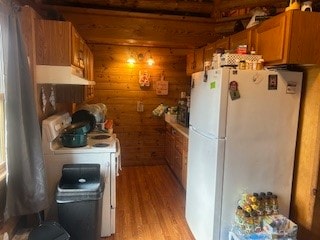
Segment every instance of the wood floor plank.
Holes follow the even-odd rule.
[[[116,234],[110,237],[101,239],[108,240],[175,240],[193,240],[194,238],[188,227],[184,217],[185,205],[185,191],[173,175],[169,168],[164,164],[159,166],[150,166],[128,167],[124,168],[117,180],[117,199]]]

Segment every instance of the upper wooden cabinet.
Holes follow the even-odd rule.
[[[58,21],[37,19],[35,20],[36,24],[36,63],[41,65],[73,66],[80,69],[84,72],[84,76],[91,77],[89,78],[86,79],[92,80],[93,64],[88,62],[92,60],[92,54],[90,50],[83,39],[79,35],[76,30],[70,22],[62,21]]]
[[[78,73],[76,74],[90,81],[94,81],[93,70],[93,54],[87,45],[70,22],[36,19],[35,24],[36,32],[35,36],[36,56],[36,64],[39,65],[66,66],[72,66],[72,69]],[[74,102],[79,103],[91,100],[94,96],[94,85],[81,85],[77,86],[73,85],[63,84],[56,87],[56,102]]]
[[[320,14],[316,12],[305,12],[297,10],[291,10],[278,15],[267,20],[253,27],[224,38],[220,39],[213,43],[209,43],[204,49],[204,61],[208,61],[212,59],[212,55],[219,48],[228,49],[234,52],[239,45],[248,45],[248,53],[253,46],[257,54],[262,55],[266,64],[270,65],[289,64],[315,64],[320,65],[320,45],[316,43],[320,42]],[[195,64],[194,68],[186,72],[190,75],[194,72],[199,71],[197,52],[195,52],[193,60]]]
[[[271,65],[282,64],[320,64],[320,45],[316,43],[320,42],[320,14],[315,12],[305,12],[293,10],[292,11],[288,11],[263,22],[255,28],[255,40],[256,50],[258,54],[262,55],[266,63]]]
[[[220,39],[215,42],[215,50],[219,49],[220,48],[224,50],[226,50],[230,48],[230,39],[229,37],[225,37],[221,39]]]
[[[193,72],[194,74],[195,64],[195,55],[194,51],[191,51],[191,52],[187,54],[186,65],[186,74],[188,75],[192,75]]]
[[[195,50],[191,52],[187,55],[187,59],[186,74],[189,75],[190,75],[195,72],[202,71],[204,68],[204,56],[205,48],[203,47],[201,48],[195,49]]]
[[[195,72],[202,71],[204,70],[204,65],[205,61],[212,61],[213,53],[219,48],[225,49],[229,49],[229,37],[225,37],[227,38],[220,39],[213,43],[210,43],[205,46],[201,48],[196,49],[192,52],[187,55],[187,66],[186,71],[187,75],[190,75]]]
[[[71,57],[72,63],[73,65],[81,68],[85,68],[84,57],[85,59],[85,47],[87,52],[87,48],[88,49],[84,41],[76,31],[74,28],[74,27],[71,28],[72,32],[71,34],[72,42],[72,59]]]
[[[210,43],[206,45],[204,49],[204,62],[207,61],[212,61],[213,54],[215,53],[216,49],[216,44],[214,43]]]
[[[229,39],[229,47],[232,52],[237,50],[235,49],[237,49],[239,45],[246,45],[249,53],[252,47],[255,48],[255,43],[254,45],[253,38],[254,34],[253,29],[248,29],[243,31],[242,31],[230,36]]]
[[[203,71],[204,67],[204,47],[200,48],[195,50],[195,72],[202,71]]]
[[[72,26],[70,22],[55,21],[36,19],[35,24],[36,33],[35,31],[36,49],[36,64],[51,65],[55,65],[66,66],[71,65],[71,30]]]

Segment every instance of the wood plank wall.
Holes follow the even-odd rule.
[[[190,77],[186,75],[186,59],[187,49],[150,48],[140,47],[133,47],[109,45],[91,45],[90,47],[93,52],[94,58],[94,80],[96,81],[95,92],[95,97],[92,102],[102,102],[108,107],[107,118],[114,120],[114,131],[117,135],[121,144],[122,164],[126,166],[133,165],[147,165],[164,164],[165,126],[164,118],[155,117],[151,112],[161,103],[170,106],[176,105],[180,97],[180,92],[184,91],[190,94]],[[149,50],[156,64],[150,67],[146,64],[145,59],[132,66],[126,62],[132,53],[135,57],[140,53],[146,54]],[[160,80],[160,76],[163,71],[166,79],[169,83],[169,92],[167,96],[157,96],[154,87],[154,82]],[[143,72],[146,71],[151,75],[151,87],[147,89],[141,89],[138,82],[139,76],[139,71]],[[144,108],[144,112],[137,112],[137,101],[142,101]]]
[[[292,195],[291,212],[291,219],[299,225],[298,238],[304,240],[304,239],[313,240],[320,239],[319,219],[320,207],[319,176],[320,138],[320,68],[318,67],[304,69],[303,89],[301,103],[300,116],[297,146]],[[315,196],[313,192],[314,189],[318,189],[318,190]]]

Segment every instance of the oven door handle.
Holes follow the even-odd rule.
[[[119,176],[119,171],[123,170],[122,169],[121,162],[121,151],[120,142],[118,138],[116,138],[116,155],[115,153],[116,161],[116,166],[117,176]]]

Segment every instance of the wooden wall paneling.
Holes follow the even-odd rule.
[[[125,3],[121,0],[97,0],[93,1],[83,0],[52,0],[48,1],[41,1],[44,3],[48,3],[51,5],[75,5],[90,8],[99,8],[104,9],[108,8],[113,9],[121,9],[134,11],[147,12],[145,11],[154,12],[162,12],[175,14],[186,15],[201,15],[209,17],[212,10],[214,6],[211,1],[168,1],[158,0],[148,1],[144,0],[126,1]]]
[[[56,8],[62,13],[65,19],[72,22],[82,37],[89,43],[98,43],[141,46],[151,46],[181,48],[190,48],[202,46],[209,42],[214,42],[214,24],[213,19],[209,18],[186,17],[155,14],[133,13],[102,10],[98,10],[62,7]]]
[[[217,6],[219,10],[223,11],[226,10],[242,8],[255,7],[257,7],[262,6],[260,7],[269,6],[274,6],[285,7],[288,5],[287,1],[283,0],[258,0],[260,1],[252,0],[232,1],[225,0],[221,0]]]
[[[170,106],[176,105],[180,96],[180,92],[183,91],[190,93],[190,79],[185,73],[187,49],[150,48],[138,47],[131,47],[95,44],[90,46],[93,52],[95,64],[94,69],[95,82],[96,80],[94,102],[102,102],[108,107],[107,118],[114,120],[114,130],[121,143],[123,165],[146,165],[165,164],[164,150],[165,144],[165,126],[163,117],[160,118],[153,115],[152,112],[160,103]],[[135,55],[148,52],[149,50],[152,56],[155,61],[155,65],[151,67],[146,65],[145,59],[131,67],[126,61],[132,52]],[[154,82],[160,79],[160,75],[164,70],[165,80],[169,81],[169,91],[168,95],[162,96],[155,95]],[[149,71],[151,78],[151,86],[147,89],[141,89],[138,82],[139,76],[139,71]],[[142,101],[144,106],[144,112],[137,112],[137,101]]]
[[[319,228],[319,223],[320,215],[316,216],[316,221],[314,221],[314,214],[319,214],[319,209],[315,209],[313,208],[319,206],[319,194],[315,195],[314,196],[313,189],[319,189],[318,180],[319,174],[320,142],[320,96],[319,92],[320,84],[320,68],[316,67],[317,68],[310,68],[306,70],[303,82],[303,91],[301,103],[300,118],[298,136],[293,186],[292,194],[291,213],[291,219],[299,225],[298,239],[303,239],[314,240],[319,239],[319,235],[313,239],[312,235],[317,232],[316,228]],[[315,203],[317,199],[318,204]]]

